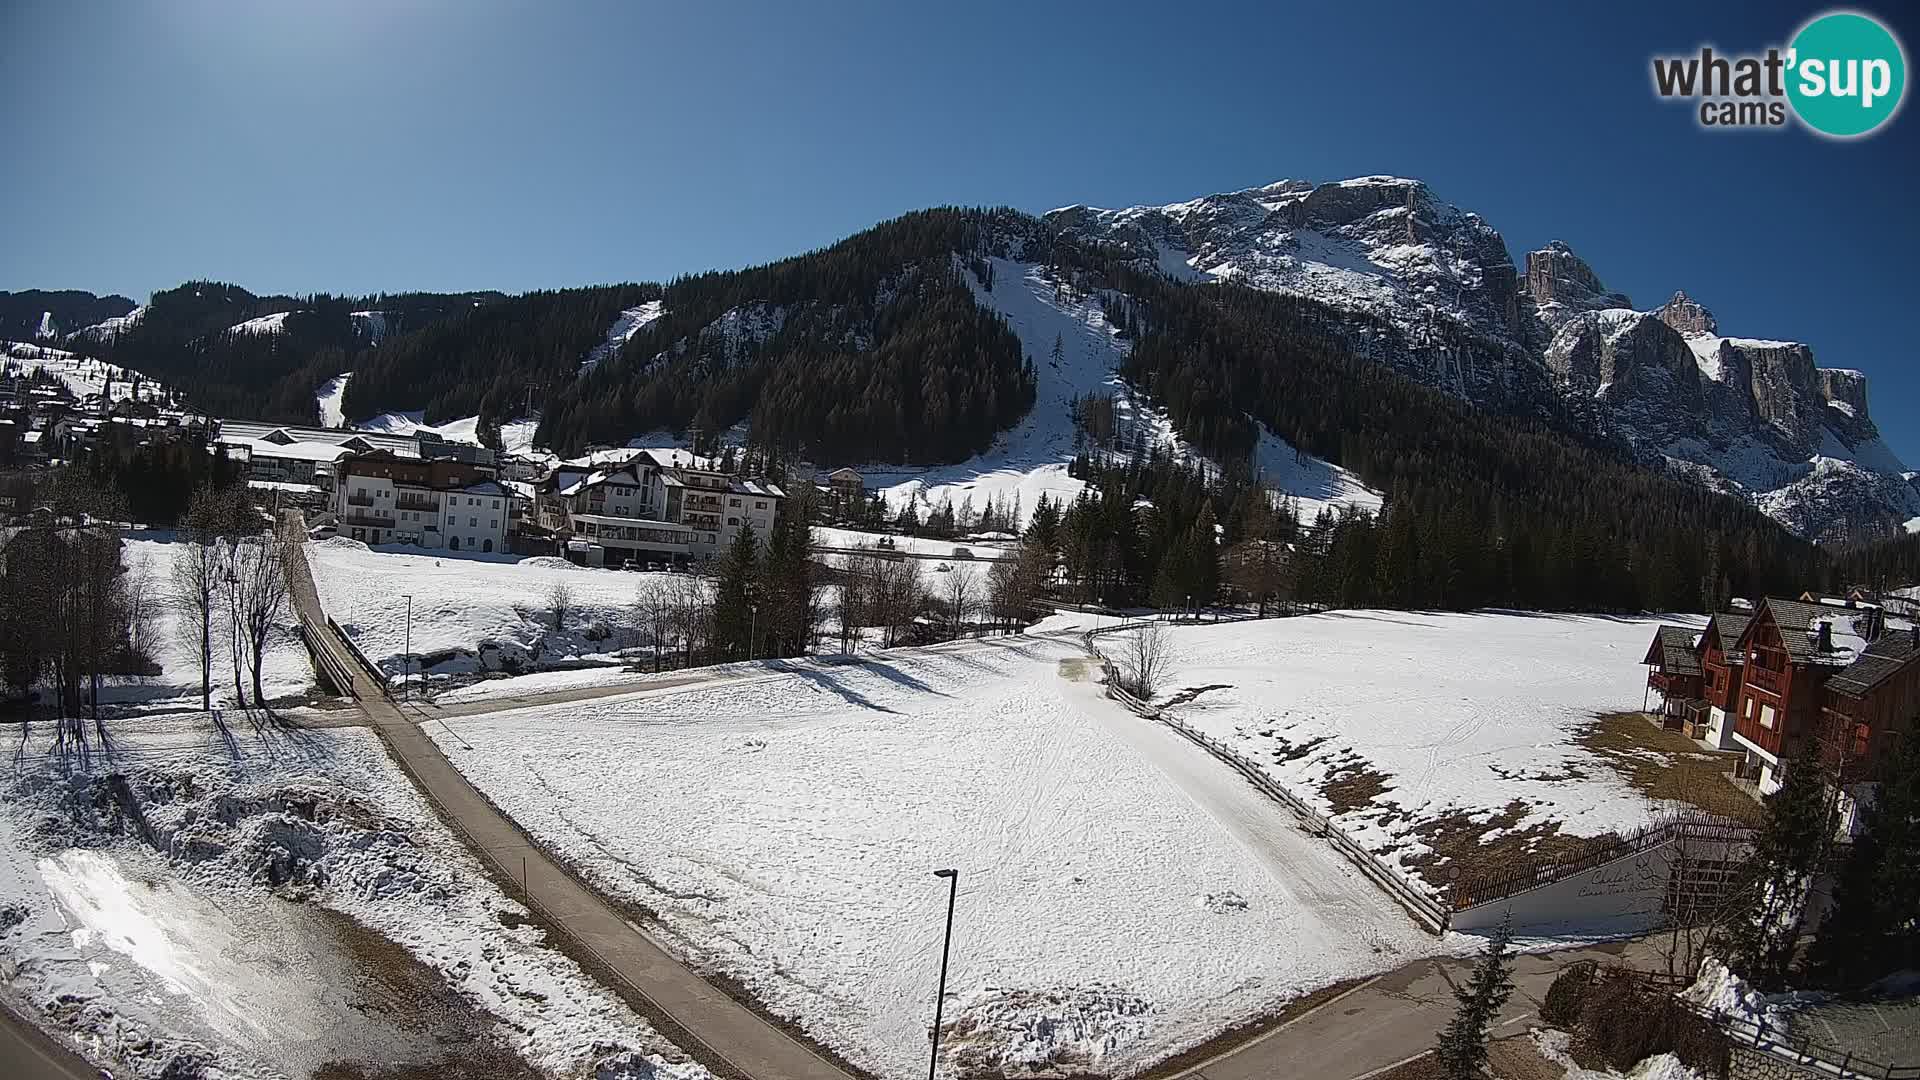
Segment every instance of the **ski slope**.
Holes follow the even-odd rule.
[[[112,364],[64,350],[38,344],[17,342],[0,342],[0,368],[15,367],[26,373],[41,369],[58,379],[78,398],[101,393],[111,380],[113,401],[127,400],[134,393],[133,378],[139,376],[139,397],[141,401],[164,402],[170,393],[165,386],[152,378]]]
[[[316,393],[316,402],[322,427],[342,428],[347,426],[342,406],[346,387],[352,376],[351,371],[337,375],[320,385]]]
[[[1441,948],[1324,845],[1299,834],[1286,814],[1213,761],[1105,700],[1073,642],[1013,637],[881,654],[862,663],[768,662],[766,677],[664,693],[465,717],[440,734],[454,763],[499,806],[601,888],[650,912],[656,933],[698,968],[721,973],[860,1067],[888,1079],[922,1076],[947,897],[935,867],[960,871],[942,1061],[943,1076],[1130,1073],[1328,983],[1392,968]]]
[[[977,509],[992,501],[1008,506],[1017,498],[1024,520],[1042,495],[1060,503],[1076,499],[1086,485],[1067,474],[1074,455],[1073,402],[1090,394],[1113,394],[1121,430],[1135,432],[1144,444],[1165,446],[1190,459],[1202,457],[1182,441],[1163,412],[1136,398],[1117,372],[1129,346],[1105,315],[1098,296],[1077,296],[1059,289],[1042,266],[995,257],[991,291],[969,271],[967,277],[979,304],[1002,315],[1035,365],[1038,382],[1034,407],[986,453],[956,465],[911,470],[882,464],[859,467],[871,488],[880,491],[893,512],[916,500],[925,511],[949,500],[957,507],[969,496]],[[1382,501],[1348,472],[1319,459],[1297,454],[1287,442],[1263,431],[1257,463],[1268,482],[1295,496],[1309,520],[1319,507],[1350,505],[1376,510]],[[1056,341],[1062,346],[1062,360],[1051,359]]]

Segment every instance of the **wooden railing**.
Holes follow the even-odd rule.
[[[1450,895],[1454,911],[1501,900],[1678,839],[1735,843],[1752,839],[1754,830],[1731,820],[1703,814],[1683,813],[1658,821],[1627,834],[1596,838],[1598,846],[1585,854],[1569,859],[1540,859],[1506,874],[1456,882]]]

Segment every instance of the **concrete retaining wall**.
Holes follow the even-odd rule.
[[[1460,909],[1453,914],[1451,926],[1458,931],[1492,928],[1510,913],[1514,929],[1535,932],[1566,930],[1598,934],[1629,934],[1653,929],[1662,923],[1677,860],[1728,860],[1740,857],[1747,845],[1678,837],[1512,896]]]

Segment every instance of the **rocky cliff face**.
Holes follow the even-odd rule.
[[[1439,199],[1420,180],[1375,176],[1319,185],[1292,180],[1165,206],[1111,210],[1076,205],[1049,213],[1046,220],[1069,232],[1125,246],[1143,262],[1181,280],[1228,280],[1314,299],[1337,309],[1365,312],[1385,319],[1407,332],[1402,352],[1386,359],[1410,375],[1491,407],[1512,408],[1552,393],[1538,355],[1546,338],[1501,235],[1477,216]]]
[[[1477,215],[1442,201],[1418,180],[1376,176],[1323,184],[1292,180],[1166,206],[1111,210],[1078,206],[1052,212],[1047,220],[1068,231],[1124,245],[1144,263],[1182,280],[1229,280],[1318,300],[1334,309],[1366,312],[1400,327],[1405,337],[1386,352],[1361,350],[1408,375],[1492,408],[1522,413],[1557,394],[1601,433],[1625,443],[1651,465],[1665,465],[1711,486],[1744,494],[1777,519],[1806,535],[1825,536],[1920,518],[1920,487],[1880,438],[1868,414],[1865,378],[1859,372],[1818,368],[1812,349],[1803,343],[1723,336],[1711,311],[1681,291],[1652,311],[1636,310],[1628,296],[1607,289],[1600,276],[1563,241],[1529,253],[1518,272],[1499,233]]]

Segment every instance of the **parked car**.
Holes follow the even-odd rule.
[[[338,536],[338,530],[336,526],[329,524],[322,524],[311,529],[308,534],[310,539],[317,540],[332,538]]]

